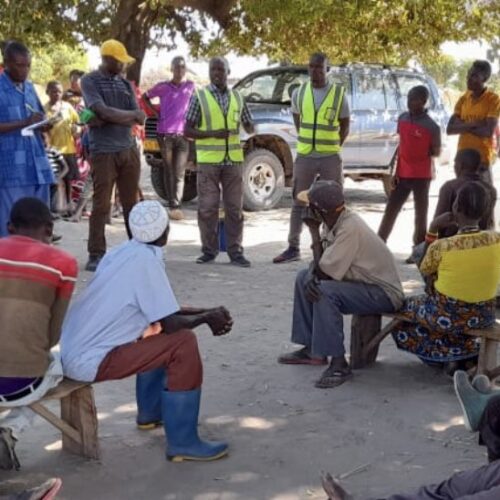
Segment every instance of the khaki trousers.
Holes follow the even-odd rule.
[[[219,253],[218,232],[218,221],[219,205],[222,189],[222,197],[225,216],[225,231],[228,253],[231,258],[242,253],[243,219],[242,207],[243,195],[242,165],[210,165],[198,165],[197,179],[198,197],[198,222],[202,244],[202,253],[214,256]]]

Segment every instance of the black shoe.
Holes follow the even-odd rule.
[[[196,263],[200,264],[204,264],[209,263],[215,260],[216,257],[212,255],[204,253],[201,256],[196,259]]]
[[[273,259],[273,263],[284,263],[289,262],[296,261],[300,260],[300,249],[295,247],[289,247],[283,252],[279,255]]]
[[[230,263],[233,265],[240,267],[247,268],[251,266],[251,265],[250,261],[245,258],[243,254],[239,254],[232,257],[230,257]]]
[[[51,242],[54,243],[55,243],[61,240],[62,239],[62,235],[54,234],[52,234],[52,237]]]
[[[103,257],[104,256],[89,256],[89,259],[85,267],[85,271],[94,272],[95,272],[99,264]]]

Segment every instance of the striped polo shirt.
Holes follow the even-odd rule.
[[[18,235],[0,238],[0,316],[1,320],[0,337],[0,377],[38,377],[44,375],[49,364],[49,350],[59,342],[62,324],[76,281],[78,270],[76,259],[62,250],[30,238]]]
[[[87,73],[81,80],[81,84],[84,101],[87,108],[94,109],[98,104],[103,104],[109,107],[127,111],[136,110],[138,106],[134,91],[129,81],[117,75],[112,77],[100,70]],[[132,135],[132,125],[124,125],[106,122],[101,127],[89,127],[90,153],[115,153],[129,149],[136,144]]]

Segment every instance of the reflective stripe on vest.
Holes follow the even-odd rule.
[[[223,163],[227,156],[232,162],[242,162],[244,158],[239,134],[243,101],[241,95],[235,91],[230,91],[229,105],[227,115],[225,115],[219,104],[208,89],[202,89],[196,92],[200,104],[202,119],[200,130],[205,131],[228,129],[231,135],[226,139],[211,138],[199,139],[195,139],[197,164],[214,164]]]
[[[332,85],[317,112],[315,108],[314,97],[312,87],[310,82],[305,82],[300,88],[298,95],[298,108],[300,111],[300,125],[298,137],[297,151],[299,154],[306,155],[314,151],[321,153],[337,153],[341,151],[339,129],[339,116],[345,89],[339,85]]]

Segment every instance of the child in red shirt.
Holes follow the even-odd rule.
[[[427,113],[425,107],[430,94],[426,86],[417,86],[412,88],[408,94],[408,112],[402,113],[398,120],[398,132],[400,139],[396,168],[393,179],[393,188],[389,196],[384,215],[378,231],[379,236],[386,242],[391,232],[399,213],[411,193],[413,193],[415,208],[415,226],[412,244],[417,245],[425,240],[430,184],[432,177],[432,157],[439,157],[441,145],[441,134],[440,127]]]

